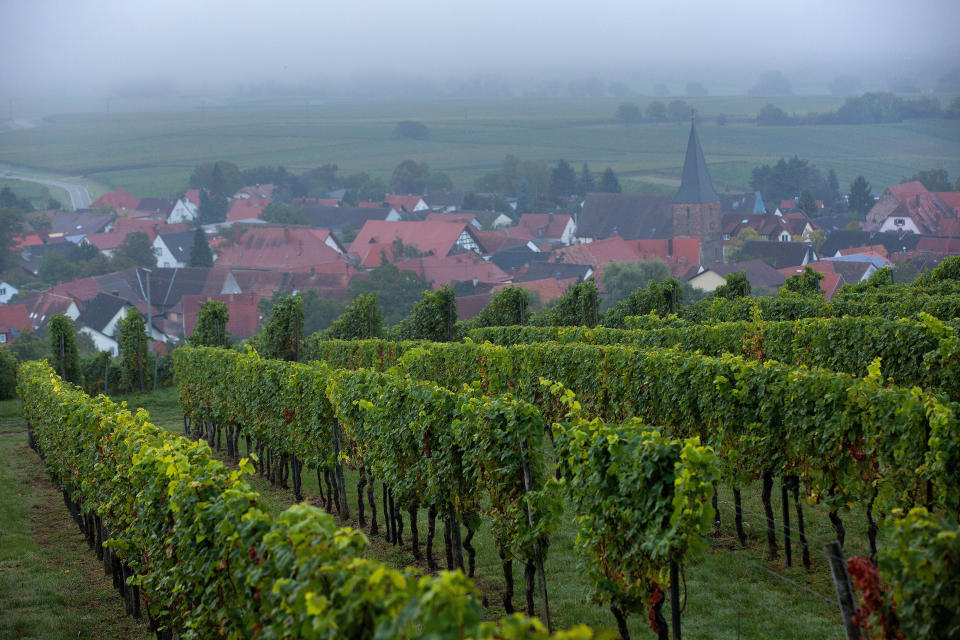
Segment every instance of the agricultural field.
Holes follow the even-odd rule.
[[[225,159],[244,167],[280,164],[295,172],[335,162],[343,175],[364,171],[387,180],[396,164],[409,157],[449,174],[457,188],[467,189],[485,172],[496,169],[506,154],[553,163],[562,158],[577,166],[586,161],[595,172],[612,166],[628,191],[672,192],[676,187],[687,138],[686,123],[639,123],[627,128],[611,119],[621,99],[441,101],[382,104],[369,102],[306,102],[299,104],[249,104],[149,113],[71,114],[47,116],[40,126],[0,134],[0,165],[81,175],[105,189],[122,188],[138,196],[173,196],[181,193],[195,164]],[[813,161],[824,173],[833,167],[843,188],[860,173],[871,182],[875,193],[922,169],[945,168],[953,177],[960,172],[960,121],[922,120],[880,125],[757,127],[752,120],[767,99],[719,96],[687,99],[701,117],[700,135],[715,185],[733,190],[747,187],[753,167],[794,155]],[[793,97],[774,100],[789,113],[824,112],[842,104],[838,97]],[[420,120],[430,128],[427,140],[400,140],[393,135],[394,124],[403,119]],[[728,119],[724,126],[716,124],[721,113]],[[636,98],[641,110],[650,99]]]

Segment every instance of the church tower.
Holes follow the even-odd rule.
[[[700,263],[706,267],[722,261],[722,249],[721,210],[720,199],[715,191],[707,169],[705,159],[693,121],[692,120],[680,187],[673,202],[673,237],[697,237],[700,241]]]

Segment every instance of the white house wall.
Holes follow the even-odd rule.
[[[908,217],[902,217],[892,216],[885,219],[880,228],[880,232],[895,231],[907,231],[920,234],[921,232],[912,218]],[[904,224],[900,225],[895,224],[897,220],[902,220]]]
[[[107,336],[100,332],[85,326],[78,329],[83,333],[90,337],[98,351],[105,351],[110,352],[113,357],[118,355],[118,342],[112,338]]]
[[[0,282],[0,303],[6,304],[12,297],[18,293],[18,289],[14,287],[8,283],[4,282]]]
[[[189,222],[196,219],[196,210],[193,204],[188,200],[184,198],[177,202],[167,219],[167,223],[169,224],[181,222]]]

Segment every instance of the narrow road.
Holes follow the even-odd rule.
[[[61,188],[68,192],[72,205],[75,210],[89,208],[92,202],[91,197],[86,187],[72,183],[48,179],[23,176],[10,173],[11,174],[4,173],[1,177],[37,183]]]

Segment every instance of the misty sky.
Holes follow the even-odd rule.
[[[737,68],[755,75],[772,68],[804,75],[818,69],[829,75],[868,67],[879,73],[912,73],[911,67],[933,59],[943,67],[960,63],[960,0],[809,0],[786,2],[747,0],[719,2],[684,0],[649,2],[622,0],[479,1],[435,0],[374,1],[274,0],[265,3],[235,0],[0,0],[0,92],[89,90],[156,77],[181,86],[221,86],[268,81],[299,83],[375,69],[421,76],[481,72],[521,75],[538,70],[565,71],[608,78],[622,72],[662,77],[674,69],[709,85],[712,76]]]

